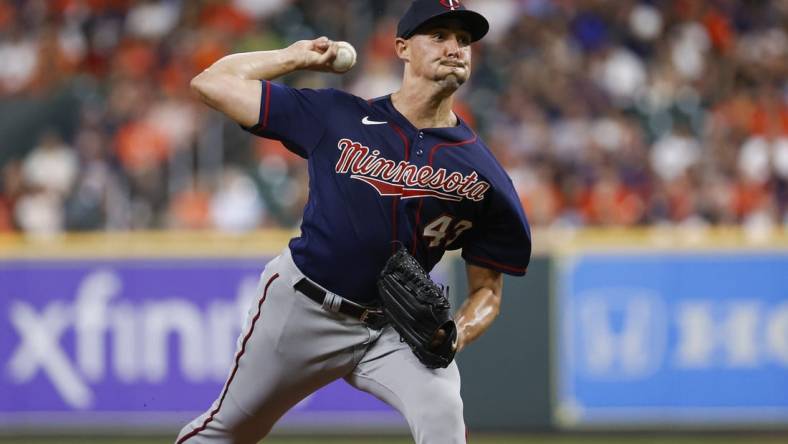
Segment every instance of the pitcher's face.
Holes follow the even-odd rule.
[[[427,27],[412,36],[409,40],[409,60],[412,72],[418,76],[435,81],[448,83],[458,87],[468,80],[471,70],[471,35],[452,21],[443,21]]]

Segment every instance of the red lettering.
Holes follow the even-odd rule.
[[[428,186],[429,180],[433,174],[433,170],[431,166],[422,166],[416,175],[416,180],[419,186]]]
[[[459,185],[462,180],[462,174],[455,172],[449,174],[447,179],[442,185],[443,190],[450,192],[455,192]]]
[[[409,164],[403,168],[400,175],[394,180],[403,183],[409,186],[413,186],[416,185],[415,178],[416,174],[418,170],[416,166]]]
[[[377,159],[374,165],[371,169],[370,175],[377,177],[382,177],[387,180],[391,177],[387,177],[394,169],[396,165],[394,161],[386,159]]]
[[[487,182],[482,181],[474,185],[468,192],[467,197],[477,202],[483,200],[485,192],[491,187]]]
[[[368,155],[358,163],[358,168],[357,172],[364,175],[368,174],[371,169],[370,166],[377,159],[374,155],[372,156]]]
[[[459,194],[463,195],[467,195],[468,188],[476,182],[478,177],[477,173],[474,170],[472,173],[465,177],[458,191]]]
[[[428,185],[432,188],[436,189],[440,189],[442,184],[445,180],[446,174],[446,170],[443,168],[439,168],[435,173],[432,178],[430,178]]]
[[[335,166],[336,173],[351,173],[357,175],[380,178],[394,185],[398,184],[410,187],[422,187],[452,193],[459,197],[464,197],[476,201],[483,200],[485,193],[491,188],[490,184],[484,181],[479,181],[478,173],[474,171],[465,176],[458,172],[448,173],[444,167],[436,170],[430,165],[419,167],[403,160],[398,162],[379,157],[380,151],[376,149],[370,152],[370,148],[348,139],[340,139],[337,146],[341,154]],[[437,194],[433,195],[444,199]]]
[[[342,153],[335,167],[336,172],[341,173],[347,173],[349,169],[354,173],[356,173],[359,160],[362,159],[368,155],[369,149],[356,142],[353,142],[347,139],[342,139],[338,144],[339,149],[341,149]]]

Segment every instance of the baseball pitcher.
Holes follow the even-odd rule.
[[[458,368],[453,357],[489,327],[499,312],[503,274],[524,275],[531,250],[530,227],[509,177],[474,131],[452,111],[454,93],[468,80],[471,72],[471,44],[482,38],[490,28],[486,19],[455,0],[415,0],[401,18],[394,41],[396,53],[405,65],[401,88],[388,96],[366,100],[338,90],[292,89],[273,80],[298,69],[344,73],[356,59],[352,49],[324,37],[297,42],[281,50],[235,54],[221,59],[191,81],[204,103],[220,111],[257,136],[278,140],[308,162],[309,194],[300,233],[281,254],[266,265],[261,275],[258,297],[250,309],[225,386],[211,408],[183,428],[176,443],[254,443],[265,437],[285,412],[314,391],[339,378],[395,407],[405,418],[417,443],[464,443],[466,438]],[[450,307],[445,290],[432,282],[427,274],[448,250],[461,249],[466,264],[469,293],[466,301],[456,312]]]

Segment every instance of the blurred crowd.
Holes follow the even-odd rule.
[[[346,76],[298,72],[282,80],[295,87],[338,87],[369,99],[397,90],[403,69],[393,53],[394,30],[408,0],[0,0],[0,230],[44,235],[79,230],[204,229],[240,232],[265,227],[296,227],[306,198],[306,164],[275,142],[249,136],[227,119],[198,102],[189,89],[190,78],[227,53],[280,48],[300,39],[324,36],[353,43],[359,51],[359,64]],[[788,2],[744,0],[465,0],[467,5],[484,13],[493,24],[490,35],[474,47],[473,78],[460,92],[456,111],[475,127],[511,175],[533,226],[732,225],[788,228]]]

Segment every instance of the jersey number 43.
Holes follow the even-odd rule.
[[[444,215],[434,220],[425,226],[422,237],[431,239],[429,247],[437,247],[442,245],[447,248],[465,231],[472,227],[472,222],[467,220],[460,220],[455,222],[454,218],[448,215]]]

